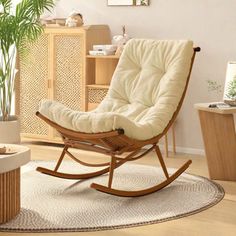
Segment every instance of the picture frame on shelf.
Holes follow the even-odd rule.
[[[110,6],[148,6],[149,4],[149,0],[107,0],[107,5]]]

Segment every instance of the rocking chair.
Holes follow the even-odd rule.
[[[200,51],[200,48],[193,48],[193,43],[190,41],[179,40],[175,41],[132,39],[126,46],[115,71],[112,80],[107,96],[96,109],[90,112],[80,112],[71,110],[58,102],[46,100],[41,102],[39,110],[36,115],[57,130],[60,134],[64,143],[64,148],[54,170],[38,167],[37,171],[49,175],[61,178],[72,179],[87,179],[109,173],[108,182],[107,187],[93,182],[90,187],[109,194],[125,197],[134,197],[146,195],[159,190],[167,186],[185,171],[191,163],[191,160],[188,161],[172,175],[169,174],[160,150],[158,144],[159,140],[165,135],[175,120],[183,102],[187,88],[196,52]],[[154,149],[157,156],[158,157],[166,179],[161,183],[157,185],[143,190],[131,191],[116,189],[112,187],[114,170],[129,161],[133,161],[143,157]],[[75,161],[83,165],[91,167],[104,167],[103,169],[89,173],[83,174],[72,174],[59,172],[59,168],[66,154]],[[109,162],[100,164],[88,163],[80,160],[69,151],[69,148],[74,148],[101,153],[112,157]],[[120,155],[127,153],[125,157]]]

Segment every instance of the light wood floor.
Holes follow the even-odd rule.
[[[94,236],[116,236],[120,235],[129,236],[137,236],[141,235],[146,236],[158,235],[165,236],[207,236],[236,236],[236,182],[228,182],[218,181],[224,188],[226,192],[225,199],[215,206],[203,212],[184,218],[163,223],[139,227],[116,230],[95,232],[83,233],[68,233],[46,234],[49,235],[55,235],[59,236],[70,235],[80,235],[85,236],[89,235]],[[179,155],[169,157],[166,161],[168,167],[178,167],[187,159],[191,159],[194,161],[188,171],[190,173],[204,176],[208,176],[207,166],[205,158],[201,156],[187,155]],[[43,145],[27,143],[27,145],[32,149],[32,159],[37,160],[54,160],[59,156],[61,148],[53,146],[43,146]],[[104,159],[102,155],[80,151],[75,151],[88,160],[97,161]],[[143,164],[152,165],[159,163],[153,152],[146,157],[136,162]],[[17,235],[13,233],[0,233],[0,236]],[[29,234],[21,233],[20,236],[31,235],[37,236],[43,234]]]

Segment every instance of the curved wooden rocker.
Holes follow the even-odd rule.
[[[186,92],[193,64],[196,52],[200,52],[200,48],[194,48],[194,52],[186,85],[180,101],[177,108],[168,124],[161,134],[151,139],[143,141],[135,140],[130,138],[124,134],[124,130],[120,129],[114,131],[94,134],[82,133],[67,129],[53,122],[38,112],[35,114],[40,118],[53,127],[59,132],[65,145],[61,155],[54,170],[38,167],[36,171],[49,175],[61,178],[72,179],[86,179],[96,177],[109,172],[108,185],[104,186],[95,183],[91,183],[91,187],[99,191],[118,196],[127,197],[136,197],[146,195],[157,191],[167,186],[183,173],[188,168],[191,163],[191,160],[188,161],[173,174],[169,176],[166,166],[158,145],[159,140],[165,135],[175,120],[183,102]],[[112,188],[114,170],[129,161],[133,161],[141,158],[155,149],[155,151],[166,179],[161,183],[146,189],[135,191],[125,191]],[[65,156],[67,155],[75,161],[83,165],[91,167],[106,167],[98,171],[84,174],[72,174],[59,172],[58,170]],[[77,148],[82,150],[93,151],[107,155],[111,157],[111,161],[106,163],[96,164],[87,163],[76,158],[72,153],[67,150],[70,148]],[[128,153],[127,157],[120,157],[124,153]],[[142,149],[147,145],[152,146],[148,149]]]

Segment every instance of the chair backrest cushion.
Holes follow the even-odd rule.
[[[136,126],[142,127],[139,132],[132,132],[133,124],[127,124],[127,120],[122,117],[118,116],[116,120],[117,126],[116,128],[125,127],[125,132],[132,133],[134,138],[139,139],[147,139],[155,136],[161,133],[168,124],[177,108],[184,91],[189,73],[193,54],[193,42],[186,40],[160,40],[132,39],[126,46],[114,74],[109,91],[107,96],[95,112],[113,112],[120,114],[133,121]]]

